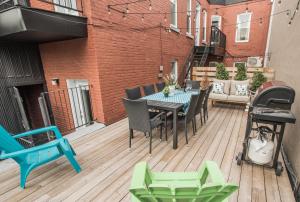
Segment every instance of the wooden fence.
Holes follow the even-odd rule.
[[[216,74],[216,67],[193,67],[192,74],[192,79],[195,80],[201,81],[207,76],[208,79],[211,83],[214,78],[215,78]],[[274,80],[275,78],[275,71],[273,70],[275,69],[263,67],[265,68],[247,68],[247,75],[249,80],[250,78],[250,83],[252,83],[252,79],[255,72],[262,72],[269,82],[269,80]],[[229,79],[233,79],[236,74],[237,70],[237,68],[235,67],[226,67],[226,69],[229,73]]]

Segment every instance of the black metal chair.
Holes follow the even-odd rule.
[[[125,107],[126,111],[128,115],[129,125],[129,132],[130,130],[129,139],[129,146],[131,149],[131,141],[133,137],[133,130],[142,131],[140,132],[149,133],[150,145],[149,153],[151,154],[152,150],[152,129],[159,127],[160,127],[160,139],[162,139],[162,128],[164,124],[164,123],[161,118],[162,114],[164,113],[160,113],[155,116],[156,117],[150,118],[150,117],[146,100],[132,100],[124,98],[123,99],[123,103]]]
[[[142,97],[141,94],[140,87],[134,87],[136,88],[125,89],[125,91],[127,98],[132,100],[136,100]]]
[[[211,85],[209,86],[204,99],[203,105],[202,109],[203,107],[203,113],[204,123],[206,123],[206,121],[208,118],[208,102],[209,96],[213,88],[213,85]]]
[[[199,113],[200,115],[201,127],[203,124],[202,111],[203,103],[204,105],[204,100],[208,90],[209,90],[208,87],[207,89],[201,90],[200,89],[200,93],[196,108],[195,109],[195,129],[197,132],[197,126],[196,122],[197,124],[196,117]]]
[[[187,130],[187,126],[191,121],[192,123],[193,135],[195,135],[195,109],[197,105],[198,100],[200,95],[198,94],[194,95],[192,95],[191,98],[190,103],[188,107],[185,111],[186,112],[181,112],[179,115],[180,118],[183,118],[185,126],[185,132],[186,144],[188,144],[188,137]]]
[[[190,87],[192,89],[200,89],[200,81],[188,80],[186,82],[186,87]]]
[[[165,87],[165,83],[163,82],[159,83],[156,83],[156,87],[158,92],[161,92]]]
[[[155,93],[155,88],[153,84],[149,84],[151,85],[143,86],[144,93],[146,96],[151,95]]]

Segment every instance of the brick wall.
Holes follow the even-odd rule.
[[[163,27],[170,27],[170,15],[164,22],[164,15],[144,15],[144,22],[141,15],[128,15],[124,20],[122,14],[112,11],[110,16],[107,11],[107,5],[119,1],[103,1],[89,0],[83,2],[84,15],[88,17],[88,38],[39,45],[47,83],[49,90],[66,89],[66,79],[87,79],[92,86],[92,100],[94,115],[98,121],[108,124],[115,122],[125,116],[121,100],[124,96],[124,89],[131,87],[158,82],[159,65],[164,65],[164,74],[169,73],[172,60],[178,60],[179,74],[187,56],[195,40],[186,36],[186,12],[178,13],[178,25],[180,32],[166,32]],[[251,23],[250,41],[246,43],[235,43],[235,26],[224,26],[236,22],[236,15],[246,10],[244,5],[218,10],[219,14],[223,16],[223,31],[227,36],[227,50],[234,55],[258,56],[264,54],[268,25],[268,19],[264,19],[263,24],[259,25],[256,20]],[[267,1],[257,4],[248,4],[249,11],[253,12],[252,18],[257,18],[269,12],[270,6]],[[210,31],[211,15],[215,13],[215,7],[208,4],[206,0],[201,0],[201,10],[205,9],[208,13],[207,22],[207,41],[209,41]],[[170,12],[170,1],[152,0],[152,11]],[[129,6],[130,12],[148,13],[149,3],[145,1]],[[178,0],[178,11],[187,11],[187,2]],[[51,86],[51,78],[60,78],[60,86]],[[226,65],[232,65],[233,59],[226,58]],[[192,0],[192,10],[195,11],[196,0]],[[203,25],[203,15],[201,11],[201,29]],[[125,12],[125,6],[117,8]],[[203,37],[203,30],[200,34],[201,42]],[[195,16],[195,12],[192,12],[192,20]],[[192,29],[196,23],[192,21]]]

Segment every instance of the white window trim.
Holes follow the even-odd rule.
[[[203,38],[202,42],[205,42],[206,44],[207,40],[207,12],[205,9],[203,12],[203,28],[206,28],[202,30],[206,30],[203,32]]]
[[[219,15],[212,15],[211,18],[211,24],[212,26],[213,19],[214,17],[218,17],[219,19],[219,23],[218,27],[221,31],[222,27],[222,17]]]
[[[175,76],[174,74],[176,82],[178,78],[178,62],[176,59],[172,61],[171,64],[171,73],[173,73],[172,69],[173,71],[173,66],[175,63]]]
[[[235,41],[237,43],[245,43],[249,42],[250,38],[251,26],[252,12],[246,12],[242,13],[241,13],[237,15],[237,22],[236,20],[237,24],[236,26]],[[247,38],[247,40],[239,40],[237,39],[238,33],[238,24],[240,23],[239,20],[239,15],[245,14],[245,13],[250,14],[249,23],[249,28],[248,28],[249,30]]]
[[[188,4],[187,2],[187,19],[189,15],[189,21],[187,25],[187,29],[188,28],[190,29],[186,31],[188,32],[186,32],[188,36],[192,36],[192,19],[191,21],[192,15],[192,0],[187,0]]]
[[[173,4],[171,3],[175,4],[175,17],[176,15],[175,19],[175,23],[177,24],[172,24],[172,9],[171,12],[171,20],[170,27],[173,28],[177,29],[178,23],[178,17],[177,12],[178,4],[177,0],[170,0],[171,4]]]
[[[56,4],[60,4],[60,1],[64,2],[66,1],[70,1],[73,9],[76,9],[74,10],[62,7],[58,5],[55,5],[54,8],[56,12],[72,15],[78,16],[79,14],[77,10],[76,12],[77,6],[77,1],[75,0],[54,0],[52,1]]]

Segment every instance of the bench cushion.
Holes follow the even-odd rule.
[[[239,85],[244,85],[242,84],[248,85],[248,89],[249,87],[249,80],[240,81],[232,80],[231,82],[230,91],[230,95],[236,95],[236,87],[237,83]]]
[[[210,93],[210,94],[209,98],[215,100],[222,100],[226,101],[228,99],[228,95],[226,94],[220,94]]]
[[[215,79],[212,81],[220,83],[224,83],[224,93],[228,95],[229,95],[230,91],[230,89],[231,81],[229,80],[223,80]]]

